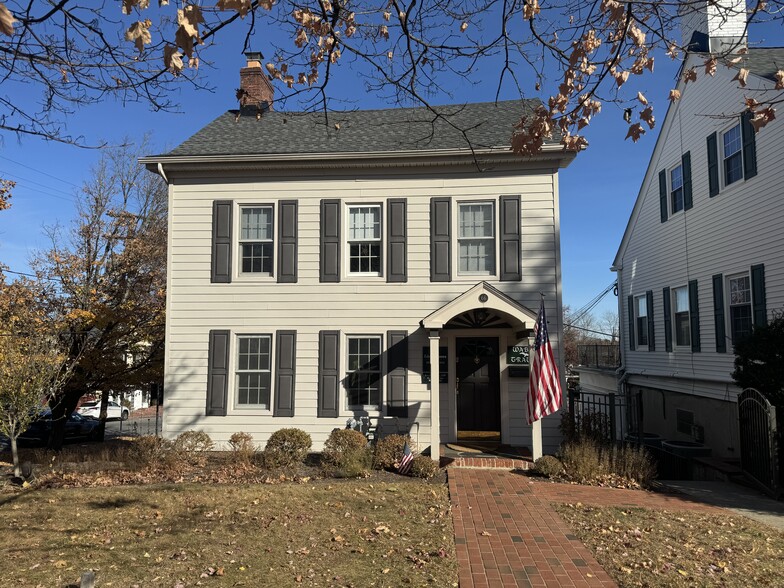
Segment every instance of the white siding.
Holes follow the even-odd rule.
[[[539,305],[539,291],[546,293],[553,347],[559,350],[560,316],[560,278],[554,169],[478,173],[474,167],[464,171],[443,170],[378,172],[350,178],[334,175],[259,178],[246,176],[189,178],[187,182],[175,177],[170,192],[170,229],[165,434],[171,437],[191,428],[207,431],[218,444],[224,444],[235,430],[250,433],[261,446],[269,434],[282,427],[297,426],[309,431],[318,450],[332,429],[343,426],[354,413],[344,407],[339,418],[317,418],[318,330],[340,330],[342,334],[384,334],[389,330],[407,330],[411,337],[408,382],[411,421],[419,422],[420,449],[429,446],[430,422],[430,387],[420,382],[422,347],[427,345],[427,335],[418,322],[483,279],[477,276],[458,276],[454,258],[452,283],[430,283],[430,197],[452,197],[452,218],[456,217],[455,201],[491,198],[497,205],[500,194],[522,194],[522,282],[488,281],[535,312]],[[232,410],[233,381],[230,377],[228,417],[205,417],[208,333],[212,329],[228,329],[233,333],[273,333],[284,328],[297,330],[296,409],[294,418],[274,418],[268,413]],[[388,198],[407,198],[408,210],[408,283],[388,285],[383,278],[346,277],[345,241],[342,246],[341,283],[319,283],[319,200],[328,198],[341,199],[343,203],[385,203]],[[212,202],[217,199],[234,201],[239,205],[298,200],[298,283],[281,285],[270,279],[255,279],[235,276],[231,284],[210,284]],[[526,424],[524,392],[519,382],[509,389],[510,444],[530,445],[531,428]],[[557,416],[549,418],[544,427],[544,449],[552,451],[558,444]],[[448,397],[454,385],[442,386],[441,415],[443,439],[448,441]],[[345,367],[345,337],[341,341],[341,360]],[[345,207],[340,216],[345,225]]]

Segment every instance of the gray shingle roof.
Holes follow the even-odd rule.
[[[539,103],[537,100],[513,100],[498,102],[436,107],[437,113],[447,116],[449,123],[424,107],[330,112],[327,124],[323,113],[293,113],[268,111],[257,121],[254,110],[244,111],[238,119],[236,110],[226,112],[166,155],[173,156],[244,155],[270,154],[359,153],[394,152],[422,150],[467,149],[471,145],[474,149],[509,146],[514,126],[524,114],[530,114]],[[467,131],[465,137],[460,129]]]
[[[784,47],[759,47],[750,49],[740,64],[751,72],[759,76],[773,80],[776,72],[781,69],[784,69]]]

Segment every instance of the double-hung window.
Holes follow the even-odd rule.
[[[729,303],[730,326],[732,341],[734,345],[751,334],[753,321],[752,314],[752,302],[751,281],[748,274],[742,274],[728,277],[730,298]]]
[[[269,409],[271,392],[271,335],[242,335],[238,338],[238,344],[236,378],[236,407],[243,407]]]
[[[684,210],[684,193],[683,170],[682,164],[670,170],[670,192],[671,214]]]
[[[740,124],[734,126],[722,134],[723,156],[723,169],[724,185],[727,186],[739,180],[743,179],[744,175],[742,150],[743,144]]]
[[[477,203],[459,203],[458,228],[458,253],[459,257],[458,274],[471,274],[492,275],[496,273],[495,262],[495,214],[493,202],[481,202]]]
[[[635,311],[637,345],[643,347],[648,347],[648,312],[646,296],[642,294],[642,296],[635,297],[634,303]]]
[[[378,409],[381,404],[381,338],[377,336],[352,336],[347,338],[348,356],[348,373],[346,379],[347,403],[349,409],[358,409],[367,408]]]
[[[381,269],[382,244],[381,237],[382,230],[381,223],[381,205],[365,205],[361,206],[348,206],[348,213],[349,274],[361,274],[380,275]]]
[[[689,300],[689,292],[687,286],[672,288],[672,303],[674,311],[674,316],[673,327],[675,344],[678,346],[687,346],[691,345],[691,330]]]
[[[240,234],[239,243],[240,249],[241,273],[273,276],[274,245],[273,221],[274,215],[272,206],[241,207]]]

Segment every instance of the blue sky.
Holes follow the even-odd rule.
[[[627,127],[623,120],[621,107],[607,104],[585,133],[591,145],[560,175],[563,301],[574,309],[580,308],[613,281],[614,276],[609,269],[624,230],[668,104],[666,95],[673,86],[679,63],[658,55],[655,73],[634,81],[655,107],[658,128],[649,132],[636,144],[624,139]],[[90,169],[100,157],[99,151],[6,134],[0,136],[0,177],[17,181],[11,209],[0,214],[0,261],[15,271],[29,271],[30,251],[48,246],[42,225],[69,222],[74,210],[72,195],[90,174]],[[67,118],[67,131],[73,135],[83,135],[91,142],[121,143],[125,137],[136,141],[146,132],[151,132],[155,152],[163,152],[177,145],[226,110],[236,106],[234,93],[239,84],[239,69],[246,62],[240,51],[238,35],[227,36],[209,51],[214,68],[202,68],[198,74],[216,87],[215,92],[197,91],[185,83],[173,96],[180,105],[179,112],[152,112],[143,104],[120,104],[109,100],[82,110]],[[367,108],[389,106],[376,96],[365,95],[361,78],[354,70],[344,69],[333,88],[345,96],[357,97],[353,107]],[[449,98],[440,99],[443,104],[493,100],[496,92],[495,73],[489,67],[485,83],[461,87]],[[10,89],[0,86],[0,91],[17,100],[31,100],[30,88]],[[617,310],[617,300],[611,293],[595,310],[598,317],[607,309]],[[509,87],[501,91],[501,99],[516,97]],[[252,48],[268,53],[270,49],[260,42]]]

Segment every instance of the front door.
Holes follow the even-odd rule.
[[[498,338],[458,338],[456,342],[457,346],[456,360],[457,390],[457,417],[458,439],[486,437],[488,433],[494,432],[500,435],[500,396]]]

